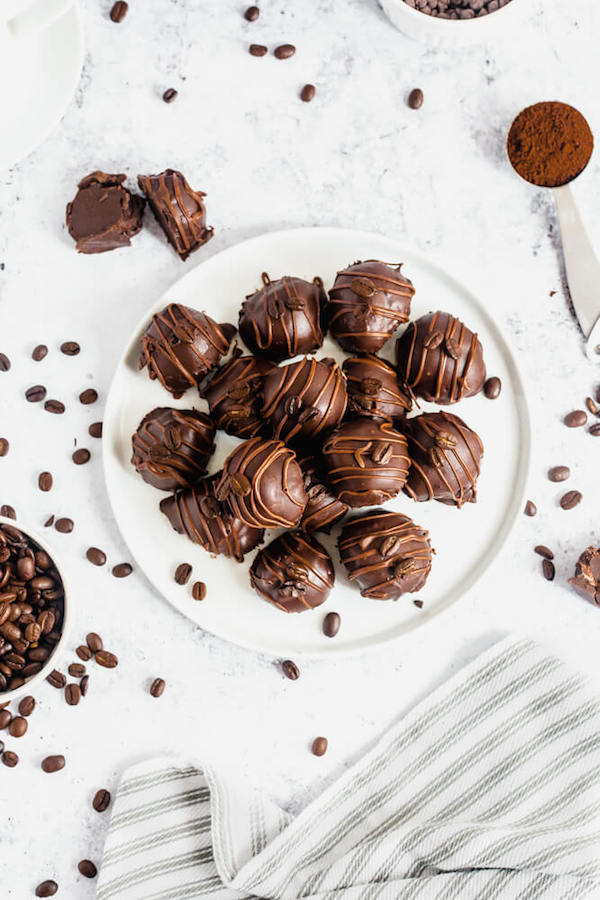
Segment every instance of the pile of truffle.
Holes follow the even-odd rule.
[[[334,564],[314,533],[327,533],[353,509],[370,509],[345,521],[338,539],[340,557],[350,580],[356,582],[365,598],[392,599],[421,590],[431,570],[432,550],[427,531],[399,512],[377,508],[403,491],[416,501],[436,500],[459,507],[475,500],[483,446],[479,436],[458,417],[444,410],[407,417],[419,397],[445,407],[478,393],[486,380],[483,353],[477,335],[452,315],[438,311],[411,322],[396,342],[397,368],[376,355],[397,329],[409,320],[413,286],[397,266],[370,260],[356,263],[339,272],[328,297],[319,277],[310,282],[292,276],[273,281],[264,273],[262,287],[244,300],[239,317],[239,334],[252,355],[235,348],[224,362],[236,330],[232,324],[218,324],[204,313],[173,303],[153,317],[142,338],[140,365],[176,399],[193,387],[208,403],[210,415],[192,409],[156,408],[145,416],[133,437],[133,465],[147,483],[170,494],[159,505],[175,530],[212,553],[240,560],[263,542],[268,529],[287,529],[257,553],[250,569],[250,583],[261,596],[285,612],[298,612],[322,605],[334,585]],[[217,428],[241,439],[218,473],[205,477]],[[326,330],[349,355],[340,368],[334,359],[308,357],[322,346]]]

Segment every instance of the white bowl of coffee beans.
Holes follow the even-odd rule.
[[[11,519],[0,516],[0,707],[24,693],[28,693],[53,670],[57,656],[66,639],[68,620],[68,600],[64,575],[56,561],[54,554],[41,538]]]
[[[408,36],[431,43],[448,44],[462,44],[470,42],[478,42],[494,36],[501,31],[510,33],[517,17],[524,7],[524,0],[379,0],[380,5],[388,17],[397,28]]]

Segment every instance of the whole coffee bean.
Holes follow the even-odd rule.
[[[0,508],[0,516],[14,520],[17,518],[15,508],[8,504],[3,504]]]
[[[113,668],[117,667],[118,663],[118,659],[116,655],[109,651],[103,650],[99,650],[95,655],[95,659],[97,663],[103,667],[108,668]]]
[[[198,601],[202,601],[206,598],[207,590],[205,583],[200,581],[194,583],[192,590],[192,595],[194,600]]]
[[[487,379],[483,386],[484,395],[489,399],[497,399],[501,392],[502,384],[500,378],[494,376]]]
[[[114,566],[112,570],[113,577],[122,578],[129,576],[133,570],[132,566],[128,563],[122,563]]]
[[[279,60],[291,58],[295,54],[296,50],[295,46],[291,44],[282,44],[275,48],[274,55]]]
[[[175,582],[180,585],[184,585],[188,582],[192,572],[192,566],[187,563],[182,563],[177,566],[174,577]]]
[[[88,560],[94,565],[101,566],[105,565],[107,559],[106,555],[103,551],[98,548],[90,547],[86,552],[86,556]]]
[[[72,457],[72,461],[77,465],[81,465],[85,464],[90,460],[91,456],[90,451],[84,448],[79,448],[73,452]]]
[[[88,433],[95,438],[102,438],[102,430],[103,422],[95,422],[90,425],[88,429]]]
[[[66,341],[61,344],[60,349],[62,353],[68,356],[75,356],[79,354],[80,350],[80,346],[77,342],[71,341]],[[126,6],[128,4],[123,4]]]
[[[546,580],[550,581],[554,580],[555,574],[555,567],[553,562],[549,559],[543,559],[542,564],[542,568],[543,574]]]
[[[4,457],[8,454],[10,446],[8,439],[4,438],[0,438],[0,457]]]
[[[339,631],[341,623],[341,616],[336,612],[330,612],[325,617],[323,621],[323,633],[328,637],[333,638]]]
[[[99,789],[94,796],[92,803],[94,809],[98,812],[104,812],[109,807],[111,800],[111,795],[109,791],[105,789]]]
[[[560,505],[564,510],[568,510],[572,509],[578,505],[582,499],[582,495],[579,491],[575,490],[571,490],[566,493],[561,497],[560,501]]]
[[[84,645],[80,645],[80,646],[76,648],[76,653],[79,658],[85,661],[91,660],[92,653],[88,647]]]
[[[422,106],[424,98],[423,90],[416,88],[410,91],[408,98],[408,105],[411,109],[416,110]]]
[[[0,710],[0,730],[3,730],[9,726],[12,720],[12,714],[7,708]]]
[[[588,396],[586,399],[586,405],[589,412],[593,415],[597,416],[600,410],[593,398]]]
[[[56,755],[51,755],[44,758],[41,763],[41,767],[44,772],[50,774],[60,771],[65,767],[65,758],[61,753]]]
[[[85,674],[81,680],[80,685],[81,693],[84,698],[87,694],[89,686],[89,675]]]
[[[71,706],[76,706],[80,701],[81,697],[81,693],[79,685],[75,683],[68,683],[65,689],[65,699],[67,704]]]
[[[297,665],[291,660],[285,660],[282,664],[282,670],[284,674],[288,679],[293,680],[297,680],[300,676],[300,671]]]
[[[54,515],[51,515],[44,523],[44,527],[51,527],[54,523]]]
[[[17,560],[16,569],[19,579],[23,581],[31,581],[35,575],[35,560],[27,555],[26,557],[22,557]]]
[[[587,413],[583,410],[574,410],[566,415],[563,420],[565,425],[570,428],[580,427],[586,424],[587,420]]]
[[[257,6],[249,6],[244,13],[244,17],[247,21],[252,22],[259,18],[260,11]]]
[[[57,893],[58,889],[58,884],[53,880],[46,880],[38,885],[36,889],[36,897],[43,898],[48,898],[53,896]]]
[[[112,7],[110,13],[110,18],[114,23],[118,23],[122,22],[127,14],[128,10],[128,3],[123,0],[117,0]]]
[[[62,517],[56,520],[55,527],[58,532],[66,534],[67,533],[71,533],[73,530],[74,524],[73,520],[67,517]]]
[[[6,766],[11,768],[16,766],[19,762],[19,758],[17,754],[12,751],[6,751],[2,753],[2,763]]]
[[[0,372],[6,372],[10,370],[11,364],[10,360],[6,354],[0,352]]]
[[[413,599],[413,603],[417,608],[422,609],[424,604],[424,602],[422,600],[418,599]]]
[[[592,425],[589,429],[589,433],[593,436],[600,436],[600,423],[597,423]]]
[[[49,472],[42,472],[38,477],[38,485],[40,490],[44,492],[48,492],[52,489],[53,483],[53,475]]]
[[[316,756],[320,757],[326,754],[328,746],[328,740],[324,737],[320,736],[315,738],[312,744],[312,753]]]
[[[165,103],[169,104],[175,101],[178,96],[178,91],[173,88],[169,88],[163,93],[162,98]]]
[[[537,508],[534,502],[529,499],[525,505],[524,512],[526,516],[532,517],[537,514]]]
[[[568,466],[560,465],[551,468],[548,473],[548,477],[550,481],[554,483],[558,483],[562,482],[566,480],[570,477],[570,470]]]
[[[75,678],[82,678],[86,673],[86,667],[81,663],[71,663],[68,668],[68,671],[71,676]]]
[[[250,55],[257,57],[262,57],[266,55],[269,49],[266,46],[258,44],[251,44],[249,47],[249,51]]]
[[[316,88],[313,84],[307,83],[303,87],[300,93],[300,97],[302,101],[307,103],[312,101],[314,97],[316,92]]]
[[[94,863],[90,860],[81,860],[78,864],[78,869],[81,875],[87,878],[92,879],[96,877],[97,873],[97,868]]]
[[[33,696],[29,695],[21,699],[18,706],[18,710],[20,715],[24,717],[29,717],[34,710],[35,706],[35,700]]]
[[[535,553],[549,560],[554,560],[554,552],[544,545],[537,545],[534,549]]]
[[[59,689],[63,689],[66,685],[66,675],[55,669],[46,677],[46,681],[54,687]]]
[[[163,694],[166,684],[163,678],[155,678],[151,685],[150,690],[151,697],[158,698]]]
[[[84,405],[90,405],[96,402],[98,398],[98,395],[96,390],[92,388],[89,388],[80,393],[79,398],[80,402]]]
[[[28,402],[33,402],[31,403],[39,402],[45,398],[47,393],[46,388],[42,385],[35,385],[28,388],[25,392],[25,396]]]
[[[9,726],[9,733],[12,737],[17,738],[24,736],[27,731],[28,727],[27,719],[22,716],[16,716],[11,722]]]
[[[65,411],[65,406],[62,402],[55,399],[48,399],[44,405],[44,409],[49,412],[55,414],[63,414]]]
[[[48,347],[44,344],[40,344],[35,347],[32,353],[32,359],[35,361],[42,361],[47,355],[48,351]]]
[[[86,640],[87,646],[92,653],[96,653],[103,649],[103,643],[102,639],[98,633],[91,632],[86,635]]]
[[[0,756],[1,756],[5,749],[5,744],[3,740],[0,740]]]

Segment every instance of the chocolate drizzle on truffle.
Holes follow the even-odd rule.
[[[276,362],[314,351],[322,345],[324,337],[323,322],[326,297],[321,279],[317,277],[311,282],[295,277],[287,276],[272,282],[267,273],[262,273],[263,287],[243,302],[239,318],[239,331],[244,342],[253,353]]]
[[[297,531],[286,533],[277,538],[260,551],[255,558],[250,571],[250,578],[252,586],[260,595],[283,611],[288,613],[299,612],[317,607],[327,599],[335,580],[333,563],[329,555],[322,545],[312,536]]]
[[[158,175],[138,176],[138,184],[148,200],[150,207],[167,238],[183,261],[213,236],[213,229],[206,226],[206,213],[203,199],[206,195],[200,191],[193,191],[182,174],[174,169],[168,169]]]
[[[257,528],[295,527],[300,522],[307,500],[302,473],[293,451],[285,446],[281,441],[267,440],[257,437],[246,441],[235,449],[225,461],[222,476],[216,488],[216,498],[226,503],[234,516]]]
[[[161,511],[166,515],[175,531],[188,537],[191,541],[200,545],[210,553],[234,558],[239,562],[243,561],[244,555],[251,551],[264,540],[264,531],[250,526],[231,515],[230,511],[216,499],[214,489],[222,473],[218,473],[201,481],[195,486],[184,490],[163,499],[160,504]]]
[[[298,362],[274,369],[264,380],[264,401],[262,414],[273,425],[275,438],[290,442],[311,439],[338,425],[342,419],[346,408],[347,398],[345,379],[335,360],[328,358],[319,361],[306,358]]]
[[[346,378],[348,394],[348,410],[350,414],[393,422],[403,420],[413,404],[408,389],[402,390],[399,385],[395,369],[388,363],[374,355],[364,355],[345,359],[342,368]]]
[[[139,360],[139,367],[148,366],[149,378],[158,380],[177,399],[191,386],[195,386],[226,354],[235,331],[234,325],[218,324],[205,314],[182,305],[173,303],[160,312],[154,315],[142,338],[142,350]]]
[[[400,274],[401,264],[387,264],[373,259],[353,264],[338,273],[333,288],[329,291],[328,319],[331,335],[345,350],[361,353],[377,353],[400,324],[408,321],[414,288],[411,282]]]
[[[239,348],[233,358],[214,373],[199,393],[208,401],[211,414],[218,428],[241,438],[247,438],[267,433],[269,428],[259,413],[262,402],[264,378],[276,367],[266,360],[250,356],[241,356]]]
[[[78,252],[89,254],[101,253],[130,245],[132,237],[140,231],[145,201],[140,197],[131,193],[123,184],[126,178],[124,174],[114,175],[96,171],[79,181],[77,195],[66,207],[66,221],[69,233],[76,242]]]
[[[455,505],[460,508],[464,503],[476,501],[476,485],[480,470],[480,462],[483,455],[483,445],[478,435],[457,416],[443,411],[435,413],[426,413],[407,420],[405,429],[411,461],[411,466],[405,490],[416,502],[434,499],[449,505]]]
[[[443,405],[448,405],[478,393],[485,382],[486,374],[482,348],[477,336],[459,320],[447,313],[437,311],[412,322],[397,342],[396,347],[399,381],[408,385],[417,397]]]
[[[370,511],[352,519],[343,526],[338,542],[341,561],[347,570],[349,579],[359,584],[362,596],[380,600],[395,600],[404,594],[419,591],[424,585],[431,570],[432,550],[428,537],[428,532],[418,526],[408,517],[399,513],[379,509]]]
[[[386,502],[397,494],[405,484],[410,464],[405,437],[393,428],[391,424],[364,417],[342,423],[325,441],[322,452],[329,483],[338,498],[352,507],[368,506]]]
[[[304,484],[308,500],[300,525],[303,531],[330,533],[333,526],[347,514],[349,508],[347,504],[340,501],[326,485],[316,457],[312,456],[307,456],[298,460],[304,476]]]
[[[149,412],[142,420],[132,439],[133,454],[131,461],[143,480],[155,487],[163,490],[172,491],[191,485],[206,473],[206,466],[215,449],[215,425],[208,415],[191,409],[183,410],[161,407]]]

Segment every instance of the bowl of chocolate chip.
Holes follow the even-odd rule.
[[[515,25],[515,21],[525,7],[523,0],[379,0],[381,7],[393,24],[405,34],[416,39],[426,41],[430,44],[464,44],[491,38],[500,33],[510,34]]]
[[[0,704],[5,704],[46,677],[53,667],[58,652],[66,637],[67,623],[67,594],[64,575],[56,562],[52,552],[43,540],[11,519],[0,517]]]

